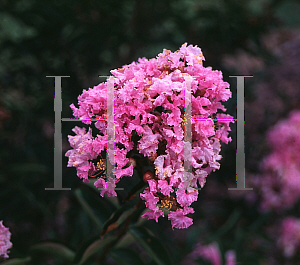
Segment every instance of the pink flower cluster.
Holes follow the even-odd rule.
[[[219,168],[221,141],[228,143],[232,139],[228,137],[229,123],[234,122],[232,116],[221,113],[216,114],[218,109],[227,111],[220,101],[227,101],[231,96],[229,84],[223,81],[221,72],[202,65],[204,59],[200,47],[184,44],[179,50],[173,53],[169,50],[164,49],[157,57],[149,60],[144,58],[118,69],[110,71],[114,77],[114,110],[115,132],[115,179],[98,178],[94,185],[99,188],[112,190],[101,190],[101,195],[116,196],[114,189],[121,177],[133,175],[133,164],[129,162],[128,152],[132,150],[148,158],[156,172],[155,176],[147,180],[149,186],[139,195],[145,202],[150,211],[141,216],[156,220],[167,213],[173,228],[187,228],[194,222],[187,215],[195,212],[190,206],[198,197],[198,183],[202,189],[208,174]],[[86,124],[91,124],[91,118],[98,119],[94,126],[104,135],[97,134],[94,138],[90,127],[87,133],[85,128],[74,127],[75,136],[68,136],[70,144],[74,148],[66,153],[69,158],[68,167],[73,166],[77,168],[77,175],[85,182],[89,182],[88,177],[96,171],[96,167],[92,160],[98,159],[101,152],[107,149],[107,130],[106,121],[101,119],[106,119],[107,101],[107,81],[83,92],[78,98],[79,108],[71,105],[75,117],[81,119]],[[185,130],[184,115],[186,82],[184,78],[188,76],[192,78],[191,87],[192,117],[198,120],[192,121],[192,145],[188,146],[190,156],[188,160],[192,164],[193,172],[184,175],[184,136]],[[131,138],[135,132],[141,139],[135,142]],[[159,106],[163,111],[156,110]]]
[[[196,265],[200,263],[195,263],[194,260],[201,258],[204,260],[208,261],[213,265],[221,265],[222,263],[222,259],[220,251],[218,246],[217,243],[213,243],[209,245],[205,245],[197,244],[195,248],[192,253],[189,254],[184,261],[184,265]],[[235,252],[232,250],[230,250],[225,253],[225,265],[237,265]]]
[[[286,217],[283,221],[281,225],[280,234],[281,232],[280,238],[278,242],[279,247],[283,250],[284,254],[287,258],[294,256],[297,250],[300,251],[300,221],[299,217],[298,219],[294,217]]]
[[[12,243],[10,242],[11,234],[9,231],[10,230],[3,225],[3,221],[0,221],[0,257],[5,258],[9,258],[9,256],[7,255],[9,252],[8,248],[9,250],[12,246]]]
[[[268,132],[267,137],[272,150],[271,154],[264,159],[262,163],[262,167],[264,171],[264,175],[253,180],[253,184],[261,191],[262,200],[261,207],[262,211],[266,211],[272,209],[279,211],[292,207],[300,198],[300,167],[299,163],[300,159],[300,111],[293,111],[287,120],[282,121],[278,123]]]

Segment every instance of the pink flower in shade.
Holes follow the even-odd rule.
[[[221,256],[218,245],[216,243],[212,243],[212,244],[205,246],[201,246],[197,248],[197,254],[202,258],[209,261],[214,265],[221,265]]]
[[[11,234],[9,231],[10,230],[3,225],[3,221],[0,221],[0,257],[5,258],[9,258],[8,254],[9,252],[8,248],[9,250],[12,246],[12,243],[10,242]]]
[[[189,254],[184,260],[184,265],[194,265],[199,264],[194,262],[195,259],[201,258],[204,260],[208,261],[213,265],[221,265],[222,263],[222,259],[218,244],[216,243],[212,243],[208,245],[203,245],[199,243],[198,243],[192,253]],[[232,250],[230,250],[225,253],[225,264],[223,265],[237,265],[235,252]]]
[[[271,149],[271,153],[263,159],[261,164],[262,174],[258,176],[253,176],[251,181],[253,186],[256,187],[260,194],[260,210],[263,212],[273,210],[280,212],[286,209],[293,207],[300,198],[300,168],[299,164],[300,158],[300,111],[292,111],[288,119],[279,122],[267,132],[267,137]]]
[[[289,258],[295,255],[297,250],[299,250],[300,252],[300,219],[298,219],[294,217],[286,217],[283,221],[281,225],[280,234],[280,238],[277,243],[278,243],[279,247],[283,250],[285,256]]]
[[[175,211],[171,211],[168,216],[168,219],[171,220],[171,226],[179,229],[188,228],[191,224],[192,226],[193,222],[192,218],[185,216],[186,215],[190,213],[194,213],[194,212],[193,208],[189,207],[184,207],[184,209],[178,209]]]
[[[169,217],[174,228],[186,228],[192,224],[192,219],[186,216],[187,212],[193,209],[189,207],[198,197],[198,184],[203,188],[208,174],[212,171],[219,169],[220,165],[217,161],[221,159],[220,152],[221,148],[220,141],[227,143],[232,139],[228,137],[229,125],[233,120],[231,116],[224,114],[217,114],[218,110],[227,111],[220,101],[227,101],[231,96],[228,83],[223,81],[222,73],[211,68],[203,66],[204,58],[200,47],[184,44],[178,51],[172,52],[165,49],[155,58],[149,60],[145,58],[111,71],[114,78],[114,120],[115,124],[114,173],[116,177],[113,181],[103,177],[97,180],[94,185],[100,188],[114,188],[121,178],[133,175],[133,165],[129,163],[129,155],[141,155],[148,159],[151,167],[156,170],[156,177],[147,182],[148,186],[140,196],[145,202],[150,211],[142,216],[157,220],[163,213],[157,206],[170,210]],[[83,91],[78,98],[78,109],[74,104],[70,105],[74,116],[86,124],[91,124],[91,118],[97,118],[95,136],[93,138],[91,127],[86,133],[86,129],[77,127],[73,129],[75,136],[69,136],[69,141],[72,148],[66,154],[69,159],[68,166],[76,167],[78,176],[85,182],[89,182],[88,178],[99,169],[95,161],[101,158],[101,151],[107,151],[107,103],[108,81]],[[184,77],[191,77],[192,116],[196,119],[192,121],[192,143],[184,144],[185,125],[183,121],[184,115],[186,82]],[[186,177],[184,173],[184,162],[186,158],[195,170]],[[101,195],[116,196],[116,191],[101,191]],[[133,136],[138,136],[140,140],[132,140]],[[212,118],[217,116],[217,121]]]
[[[273,149],[273,153],[269,157],[265,159],[263,167],[266,169],[270,169],[274,168],[277,173],[283,181],[287,186],[295,186],[299,189],[296,190],[300,193],[300,169],[299,165],[300,157],[300,111],[294,111],[290,113],[290,114],[288,119],[277,123],[268,133],[268,140]]]
[[[235,265],[237,264],[236,260],[236,256],[234,251],[232,250],[230,250],[226,252],[225,257],[226,265]]]

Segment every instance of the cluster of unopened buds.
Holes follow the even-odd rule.
[[[164,49],[157,57],[149,60],[144,58],[118,69],[110,71],[113,75],[114,128],[115,132],[114,147],[114,178],[102,176],[95,181],[94,185],[101,190],[100,195],[116,196],[115,186],[123,176],[132,176],[134,167],[139,169],[139,160],[134,157],[138,155],[147,160],[151,169],[141,173],[143,179],[148,185],[140,195],[149,210],[141,216],[158,221],[159,217],[167,215],[173,227],[178,228],[188,228],[193,222],[189,215],[194,212],[191,204],[198,199],[198,189],[203,188],[207,175],[219,168],[221,141],[228,143],[232,139],[228,137],[229,125],[233,120],[232,116],[221,113],[217,113],[218,109],[227,111],[220,101],[227,101],[231,96],[228,83],[223,81],[221,72],[207,67],[203,67],[202,63],[204,59],[200,47],[184,44],[179,50],[173,53],[169,50]],[[77,175],[85,182],[89,182],[89,177],[97,175],[98,170],[105,169],[99,159],[106,155],[107,149],[108,126],[106,124],[108,104],[108,80],[84,92],[78,97],[79,109],[72,104],[73,115],[86,124],[91,124],[91,119],[97,119],[95,126],[98,131],[96,137],[92,136],[92,129],[74,127],[75,136],[69,136],[69,141],[72,148],[66,154],[69,158],[68,166],[73,166],[77,168]],[[190,118],[186,116],[185,98],[188,86],[190,90],[192,110]],[[191,139],[187,142],[186,118],[191,120]],[[184,163],[189,163],[190,169],[187,173]],[[186,80],[190,80],[188,85]]]

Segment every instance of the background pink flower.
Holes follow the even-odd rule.
[[[3,225],[3,221],[0,221],[0,257],[7,258],[9,258],[8,254],[9,252],[8,248],[9,250],[12,246],[12,243],[10,242],[11,234],[9,231],[10,230]]]
[[[287,119],[279,122],[268,131],[267,135],[269,144],[271,148],[271,153],[263,159],[261,165],[262,173],[263,174],[251,177],[251,182],[259,192],[261,199],[261,205],[260,207],[262,211],[267,211],[272,209],[281,212],[286,209],[293,207],[300,198],[300,168],[299,164],[300,158],[300,111],[292,111]]]
[[[213,265],[221,265],[222,263],[222,259],[218,244],[214,242],[208,245],[203,245],[199,243],[196,245],[192,253],[189,254],[185,259],[183,264],[194,265],[199,264],[194,261],[198,258],[200,258],[206,261],[208,261]],[[225,261],[224,265],[237,265],[235,252],[232,250],[230,250],[225,253]]]
[[[289,258],[293,256],[296,252],[300,251],[300,219],[298,218],[288,216],[282,221],[280,229],[280,237],[277,242],[279,246],[283,251],[284,255]]]

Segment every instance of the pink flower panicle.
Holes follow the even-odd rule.
[[[133,175],[133,166],[126,155],[136,146],[137,152],[148,158],[156,172],[153,180],[140,196],[145,202],[150,211],[142,216],[157,220],[167,212],[168,216],[174,228],[188,228],[193,222],[188,215],[194,212],[190,206],[198,197],[198,185],[203,188],[208,174],[212,171],[219,169],[221,141],[227,144],[232,139],[227,135],[230,130],[229,124],[234,122],[230,115],[217,113],[218,108],[226,112],[226,108],[220,102],[228,100],[231,96],[228,83],[223,81],[221,72],[202,65],[204,59],[200,47],[184,44],[179,50],[173,53],[165,49],[155,58],[151,59],[141,58],[136,62],[111,71],[114,78],[115,161],[115,178],[109,181],[103,177],[95,181],[95,186],[106,189],[115,187],[121,177]],[[90,182],[88,178],[98,169],[91,161],[99,158],[101,152],[107,150],[107,131],[106,120],[98,120],[94,125],[99,131],[96,137],[93,137],[91,127],[87,133],[85,129],[74,127],[75,136],[68,136],[72,149],[65,154],[69,157],[68,166],[73,166],[77,168],[77,175],[86,182]],[[78,98],[78,109],[72,104],[73,115],[86,124],[91,124],[91,118],[106,119],[107,99],[107,81],[83,92]],[[184,121],[185,93],[185,76],[192,77],[191,87],[192,115],[196,120],[192,120],[192,142],[190,159],[193,169],[192,174],[187,174],[187,180],[184,173],[184,141],[185,125]],[[100,195],[117,196],[115,191],[102,190]],[[138,141],[130,140],[134,133],[142,138]],[[163,107],[163,112],[157,111],[157,107]]]
[[[0,257],[5,258],[9,258],[8,254],[9,252],[8,248],[9,250],[12,246],[12,243],[10,242],[11,234],[9,231],[10,230],[3,225],[3,221],[0,221]]]
[[[291,112],[288,119],[279,122],[272,128],[268,131],[267,136],[268,141],[271,148],[271,152],[262,162],[263,175],[252,180],[254,186],[261,191],[261,211],[267,211],[272,209],[277,211],[281,211],[292,207],[300,198],[300,168],[299,164],[300,158],[300,111],[294,110],[296,111]]]

